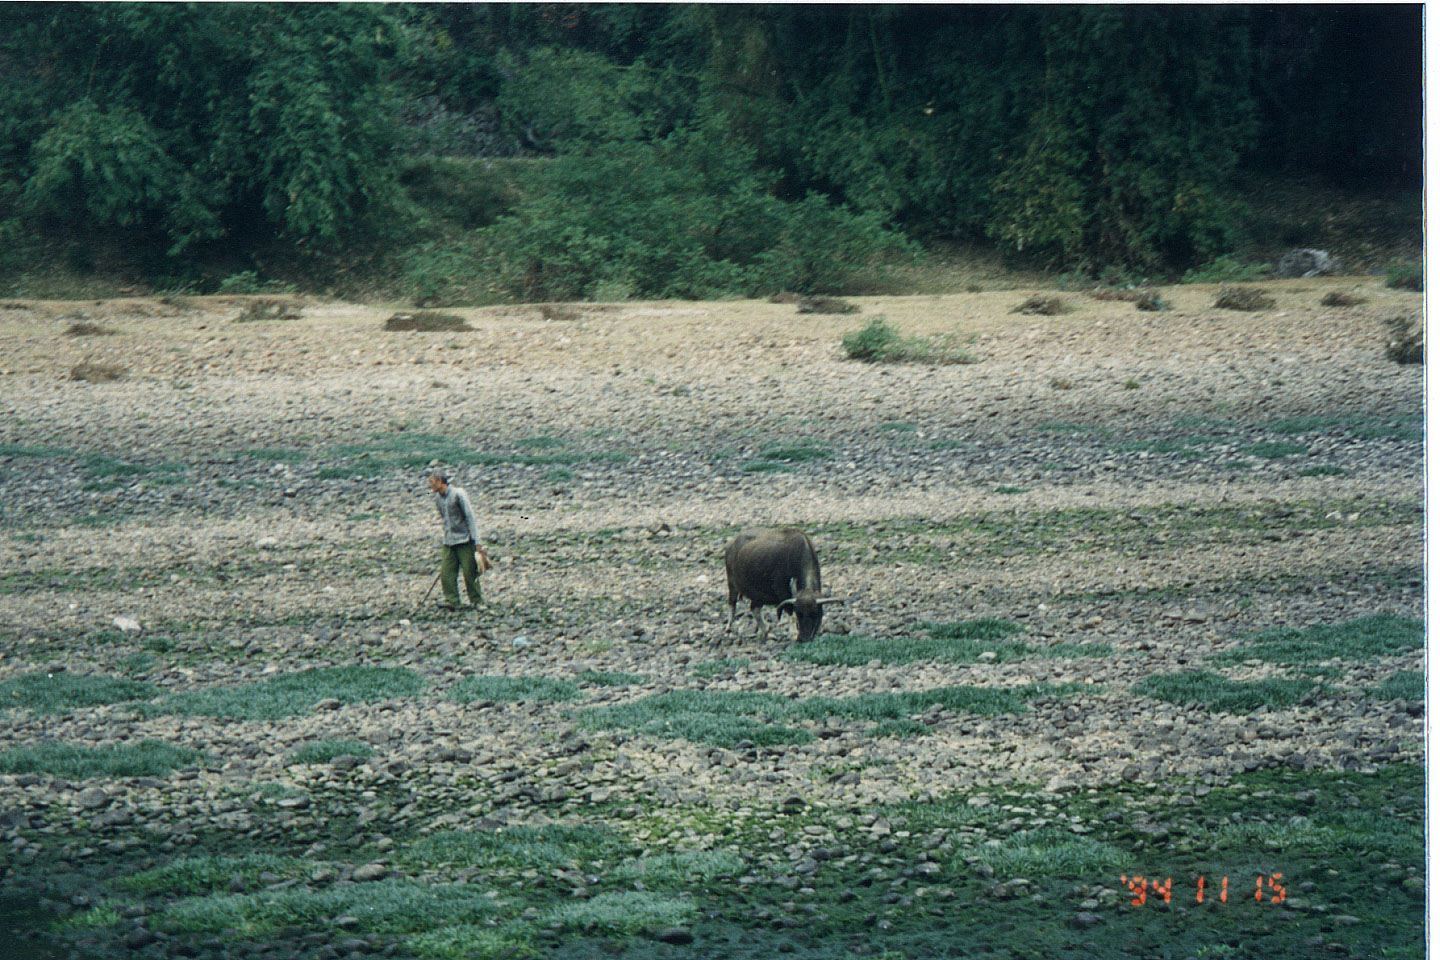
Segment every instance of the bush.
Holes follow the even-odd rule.
[[[882,317],[877,316],[865,327],[844,336],[841,344],[848,358],[864,362],[881,363],[909,362],[935,364],[975,363],[975,358],[966,351],[949,334],[928,338],[903,336]]]
[[[1249,282],[1267,278],[1272,272],[1273,267],[1269,263],[1253,264],[1243,263],[1231,255],[1227,254],[1215,258],[1204,266],[1186,270],[1180,281],[1186,284],[1209,283],[1238,283]]]
[[[1228,286],[1220,290],[1213,305],[1217,308],[1241,311],[1258,311],[1272,309],[1276,306],[1275,301],[1256,288]]]
[[[469,331],[474,329],[462,318],[456,315],[431,312],[397,313],[388,318],[383,327],[388,331],[453,332]]]
[[[1338,291],[1330,291],[1321,300],[1321,305],[1332,307],[1349,307],[1363,305],[1367,298]]]
[[[527,169],[524,201],[477,235],[503,295],[528,302],[650,298],[704,299],[738,295],[755,297],[761,290],[792,289],[806,293],[839,292],[850,277],[892,252],[913,249],[901,237],[887,229],[878,215],[852,212],[813,194],[788,204],[769,193],[768,182],[752,173],[753,152],[725,142],[721,134],[678,132],[654,144],[606,143],[583,153],[568,153]]]
[[[1032,295],[1019,305],[1011,309],[1010,313],[1019,313],[1031,315],[1057,315],[1069,312],[1071,310],[1060,297],[1046,297],[1038,295]]]
[[[1387,268],[1386,273],[1385,285],[1390,288],[1418,292],[1422,292],[1424,287],[1424,277],[1423,268],[1417,264],[1397,264]]]
[[[1418,364],[1424,362],[1424,330],[1414,317],[1396,316],[1385,321],[1389,332],[1386,349],[1386,354],[1389,359],[1399,364]]]

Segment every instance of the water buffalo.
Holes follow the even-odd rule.
[[[837,598],[821,596],[820,568],[812,542],[804,532],[793,527],[780,530],[752,528],[741,532],[726,546],[725,561],[730,615],[725,632],[729,634],[735,622],[737,601],[742,597],[750,600],[757,633],[763,639],[768,637],[770,625],[763,622],[761,611],[764,606],[776,606],[776,623],[785,611],[795,614],[799,642],[808,642],[817,634],[826,604],[844,602]]]

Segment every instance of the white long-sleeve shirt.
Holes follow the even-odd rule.
[[[444,544],[448,546],[463,544],[469,542],[479,545],[480,541],[476,520],[468,497],[463,489],[452,484],[447,487],[445,494],[436,493],[436,503],[444,528]]]

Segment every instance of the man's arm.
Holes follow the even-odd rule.
[[[465,519],[471,540],[478,548],[481,542],[479,536],[477,522],[471,505],[466,494],[462,491],[457,491],[457,500]]]

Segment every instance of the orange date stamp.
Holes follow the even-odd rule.
[[[1121,875],[1120,880],[1132,898],[1130,906],[1144,906],[1151,897],[1160,902],[1170,905],[1174,891],[1172,878],[1166,877],[1162,883],[1158,878],[1148,878],[1138,875],[1131,876]],[[1284,874],[1278,872],[1268,875],[1258,875],[1255,880],[1253,898],[1256,903],[1283,903],[1286,898],[1286,890],[1282,882]],[[1209,892],[1211,902],[1230,903],[1229,877],[1220,878],[1218,893],[1213,886]],[[1204,904],[1207,898],[1206,878],[1200,875],[1195,882],[1195,903]],[[1238,899],[1248,901],[1250,897],[1248,887],[1243,895],[1237,894]]]

